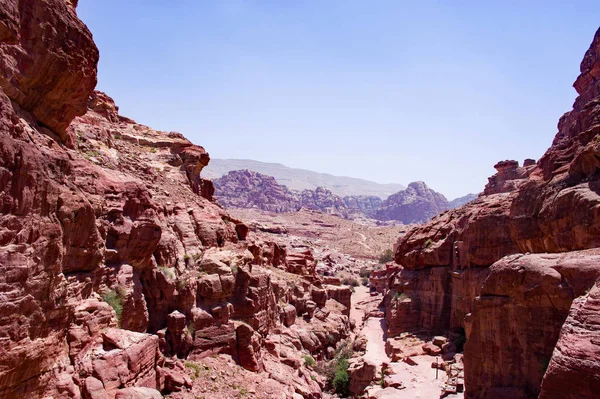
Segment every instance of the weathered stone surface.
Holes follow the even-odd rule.
[[[483,194],[461,208],[443,213],[424,225],[415,227],[398,241],[395,260],[404,267],[388,278],[387,319],[392,335],[405,331],[464,329],[467,337],[465,352],[465,397],[534,397],[538,395],[543,375],[571,307],[577,314],[578,300],[596,279],[597,252],[588,249],[600,247],[600,206],[598,162],[600,126],[598,122],[600,89],[600,30],[581,64],[581,73],[574,85],[579,95],[571,110],[560,119],[556,136],[550,148],[538,162],[527,160],[521,168],[517,161],[503,161],[496,165],[497,173],[490,180]],[[564,342],[556,351],[556,362],[548,370],[547,388],[542,395],[552,395],[552,388],[569,379],[567,368],[559,365],[569,363],[569,355],[561,356],[560,348],[567,353]],[[573,397],[590,395],[593,391],[587,384],[573,383],[570,387]],[[571,376],[579,382],[595,368],[586,366]],[[565,337],[569,336],[571,322],[564,325]],[[402,301],[392,302],[393,297],[404,294]],[[578,345],[580,341],[576,334],[569,337]],[[573,365],[580,364],[574,356]]]
[[[367,360],[353,360],[348,367],[348,373],[350,382],[349,389],[354,395],[360,395],[364,390],[375,378],[377,374],[377,366],[373,363]]]
[[[0,87],[7,96],[33,115],[38,122],[48,127],[65,143],[72,146],[75,138],[67,136],[66,129],[73,118],[86,112],[87,100],[96,84],[96,76],[99,53],[86,26],[77,18],[74,8],[61,0],[43,1],[5,0],[2,5],[0,36]],[[53,29],[45,29],[50,23]]]
[[[116,392],[115,399],[162,399],[163,397],[160,392],[154,389],[141,387],[136,387],[132,388],[127,388],[121,389]]]
[[[600,384],[600,290],[598,281],[588,293],[576,299],[571,306],[568,317],[561,330],[559,339],[550,361],[542,382],[539,398],[565,398],[569,399],[580,398],[594,398],[598,396]]]

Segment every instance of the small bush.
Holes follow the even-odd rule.
[[[311,367],[313,367],[316,363],[313,357],[309,355],[304,355],[306,356],[303,356],[304,361],[306,366]]]
[[[232,267],[230,267],[233,274],[236,274],[238,271],[238,266],[234,264],[232,265],[230,266]]]
[[[201,369],[199,365],[197,363],[190,361],[186,361],[185,364],[186,369],[190,369],[192,372],[192,379],[194,380],[200,376]]]
[[[359,283],[357,279],[352,277],[344,277],[341,281],[342,284],[352,286],[350,287],[355,287],[359,285]]]
[[[158,266],[159,271],[169,280],[171,280],[175,278],[175,274],[173,270],[167,267],[163,266]]]
[[[392,250],[391,249],[387,249],[379,256],[379,260],[378,258],[380,264],[383,264],[391,261],[394,260],[394,254]]]
[[[190,322],[187,327],[188,331],[193,338],[196,330],[195,326],[193,322]]]
[[[368,286],[369,284],[369,278],[367,277],[363,277],[362,279],[362,283],[364,286]]]
[[[359,276],[363,278],[367,278],[371,276],[370,275],[371,271],[369,269],[365,268],[361,268],[359,272]]]
[[[332,385],[334,389],[337,394],[343,397],[350,395],[349,389],[348,360],[345,358],[341,358],[337,363],[335,367],[335,371],[333,380]]]
[[[191,258],[189,254],[185,253],[183,257],[183,259],[186,265],[188,264]]]
[[[401,292],[397,292],[394,296],[393,299],[396,301],[401,301],[408,297],[405,293]]]
[[[426,248],[430,248],[432,246],[433,242],[431,239],[427,239],[425,242],[424,247]]]
[[[103,301],[107,303],[112,307],[115,312],[116,316],[119,325],[120,327],[121,321],[121,317],[123,309],[123,293],[118,289],[116,290],[112,290],[106,291],[102,297]]]

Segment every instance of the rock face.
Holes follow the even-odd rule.
[[[345,196],[343,199],[345,203],[349,210],[353,212],[362,214],[368,217],[373,218],[377,210],[381,205],[383,201],[380,197],[372,196]]]
[[[478,197],[472,193],[448,203],[443,195],[432,190],[422,182],[411,183],[408,188],[393,195],[384,201],[380,198],[375,196],[346,196],[342,198],[328,189],[321,187],[312,190],[306,189],[302,191],[289,190],[286,186],[279,184],[273,177],[249,170],[235,170],[221,177],[213,180],[217,200],[227,208],[255,208],[270,212],[281,213],[297,211],[302,208],[319,211],[324,213],[340,215],[346,218],[366,217],[382,220],[393,220],[405,223],[417,223],[425,221],[445,210],[457,207]]]
[[[560,119],[553,144],[539,161],[526,160],[521,167],[517,161],[502,161],[496,165],[497,174],[491,177],[482,195],[459,209],[445,212],[424,225],[414,228],[399,240],[395,256],[398,267],[388,269],[387,318],[390,335],[423,329],[433,331],[453,330],[467,335],[464,354],[466,398],[536,397],[597,397],[597,365],[600,360],[596,348],[594,318],[598,317],[595,301],[597,294],[595,284],[599,276],[598,249],[600,242],[600,162],[600,30],[581,63],[581,73],[574,85],[579,95],[571,110]]]
[[[286,188],[288,187],[279,184],[274,178],[260,173],[247,170],[230,171],[227,175],[213,180],[217,199],[220,203],[226,207],[237,208],[258,208],[266,211],[275,212],[292,212],[298,210],[301,206],[297,195]]]
[[[265,354],[266,340],[279,341],[279,348],[294,358],[305,352],[319,358],[349,334],[348,304],[346,294],[314,304],[311,292],[322,287],[309,253],[303,255],[306,264],[300,275],[290,275],[286,247],[250,236],[248,228],[212,201],[212,185],[199,175],[210,159],[207,152],[175,132],[159,132],[120,115],[114,101],[104,93],[93,92],[98,54],[90,34],[74,12],[75,3],[56,0],[19,1],[2,1],[0,19],[0,269],[2,296],[0,311],[0,398],[65,398],[161,397],[157,391],[174,392],[193,387],[180,359],[196,360],[223,353],[246,369],[265,371],[265,378],[283,390],[304,390],[317,397],[321,391],[301,365],[295,368],[280,363],[280,357]],[[312,303],[313,320],[293,320],[292,309],[309,319],[307,304]],[[291,381],[277,382],[273,376],[299,374]],[[271,337],[279,333],[289,335],[289,341]]]
[[[478,194],[467,194],[467,195],[455,199],[450,201],[449,204],[449,209],[454,209],[462,206],[474,200],[478,197]]]
[[[347,216],[350,212],[344,200],[327,189],[318,187],[314,190],[293,191],[278,183],[273,177],[247,170],[230,171],[227,175],[213,181],[215,188],[215,195],[220,203],[229,208],[256,208],[275,213],[293,212],[303,208],[320,211],[326,213]]]
[[[67,137],[66,129],[73,118],[86,112],[86,102],[96,83],[96,73],[99,54],[88,29],[76,16],[74,6],[62,0],[44,1],[6,0],[2,2],[0,33],[0,85],[5,95],[25,110],[30,112],[37,121],[57,135],[67,145],[73,146],[73,137]],[[53,29],[45,29],[47,22],[52,22]]]
[[[443,211],[450,208],[449,202],[443,195],[432,190],[423,182],[413,182],[404,190],[392,195],[386,199],[375,213],[375,217],[380,220],[396,220],[406,224],[424,222]]]

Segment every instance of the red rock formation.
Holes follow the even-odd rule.
[[[283,329],[312,337],[298,347],[286,342],[294,353],[315,351],[315,357],[349,333],[345,307],[331,300],[314,309],[313,321],[291,324],[289,329],[281,324],[279,303],[306,303],[318,279],[314,272],[314,260],[305,262],[303,286],[292,288],[286,279],[300,279],[281,270],[277,278],[264,266],[286,268],[288,261],[285,247],[248,236],[248,228],[211,201],[212,186],[199,175],[210,159],[207,152],[175,132],[159,132],[119,115],[113,100],[104,93],[93,92],[98,54],[90,34],[73,11],[76,3],[59,0],[19,1],[5,0],[0,8],[0,241],[0,279],[3,295],[0,312],[0,397],[69,397],[73,398],[156,397],[157,390],[178,391],[192,387],[179,358],[199,359],[218,353],[227,353],[249,370],[263,370],[269,362],[263,359],[263,337]],[[318,395],[320,388],[307,376],[287,383],[297,389],[305,389]],[[313,259],[309,252],[303,259]]]
[[[550,362],[542,393],[543,397],[592,397],[594,390],[583,381],[595,381],[596,367],[587,365],[599,361],[594,351],[589,349],[584,357],[576,348],[592,339],[587,327],[576,320],[576,314],[592,315],[595,309],[591,302],[588,308],[578,299],[597,279],[597,252],[584,250],[600,246],[600,164],[597,160],[600,149],[600,105],[600,30],[581,64],[581,74],[574,85],[579,95],[571,111],[560,119],[557,134],[551,147],[537,163],[528,159],[521,168],[516,161],[505,161],[496,165],[498,173],[491,178],[483,194],[479,198],[459,209],[443,213],[425,225],[416,227],[398,241],[395,260],[404,267],[388,278],[387,320],[391,335],[404,331],[466,329],[465,366],[466,398],[531,397],[538,394],[546,365]],[[548,255],[518,255],[526,253],[552,253]],[[565,324],[571,307],[571,316]]]
[[[75,15],[75,3],[71,5],[62,0],[44,1],[6,0],[2,4],[0,15],[0,86],[5,94],[25,110],[30,112],[40,125],[49,128],[48,133],[55,134],[66,144],[70,146],[74,144],[73,138],[66,135],[66,129],[73,117],[86,113],[86,102],[96,83],[96,71],[99,55],[88,29]],[[48,29],[48,23],[52,23],[52,29]]]
[[[406,189],[390,196],[382,203],[375,213],[375,218],[381,220],[396,220],[406,224],[424,222],[443,211],[449,208],[449,202],[443,195],[432,190],[423,182],[412,182]]]

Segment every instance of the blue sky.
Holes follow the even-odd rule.
[[[214,158],[246,158],[387,183],[421,180],[450,198],[482,190],[497,160],[539,158],[551,143],[559,117],[570,109],[576,93],[571,86],[579,72],[579,64],[600,22],[600,9],[595,1],[374,1],[182,0],[169,2],[156,0],[81,0],[77,12],[92,32],[101,53],[98,88],[114,98],[122,114],[156,129],[181,132],[195,143],[204,146]]]

